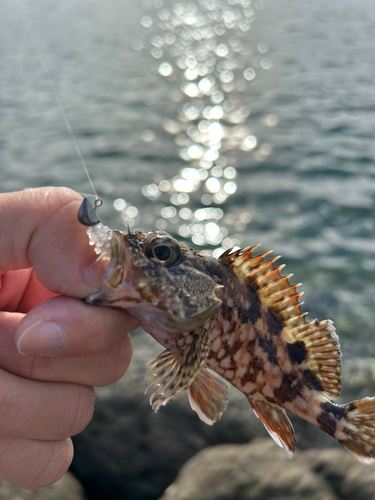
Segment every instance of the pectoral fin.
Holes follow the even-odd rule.
[[[227,385],[215,376],[206,370],[208,369],[201,367],[194,381],[190,386],[188,390],[189,401],[193,409],[197,412],[200,419],[208,425],[212,425],[220,419],[228,404],[228,392]]]
[[[270,435],[280,447],[284,447],[289,457],[291,458],[295,449],[295,439],[294,430],[292,425],[284,410],[281,408],[266,401],[256,401],[248,399],[256,415],[261,421]]]
[[[145,392],[152,386],[156,384],[159,386],[150,397],[150,403],[154,411],[158,411],[160,407],[165,405],[170,401],[177,398],[183,392],[194,382],[200,368],[204,362],[207,356],[209,347],[209,332],[204,326],[193,332],[181,333],[175,348],[163,351],[155,360],[150,363],[151,371],[147,374],[146,379],[151,375],[156,376],[146,389]]]

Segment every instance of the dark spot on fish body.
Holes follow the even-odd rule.
[[[259,346],[267,355],[269,361],[273,364],[277,364],[276,353],[277,355],[277,349],[275,345],[272,341],[265,338],[261,336],[258,337],[258,342]]]
[[[312,389],[321,392],[324,390],[322,385],[317,377],[310,369],[307,369],[303,371],[304,379],[304,381],[306,385],[309,389]]]
[[[329,412],[334,415],[337,419],[340,419],[345,418],[348,412],[349,411],[354,408],[354,407],[353,403],[349,403],[348,405],[339,405],[329,401],[320,404],[321,409],[325,412]],[[353,406],[353,408],[350,407]]]
[[[323,430],[330,435],[334,435],[337,425],[337,421],[335,417],[329,412],[325,411],[322,411],[317,417],[317,421],[321,429]]]
[[[235,307],[237,311],[238,318],[242,324],[251,323],[253,324],[254,322],[251,317],[251,309],[246,309],[241,306],[237,305]]]
[[[235,331],[237,327],[237,323],[238,322],[233,319],[233,310],[227,306],[227,305],[224,301],[223,303],[219,313],[220,317],[219,318],[219,323],[220,321],[222,326],[225,321],[226,323],[225,332],[223,327],[222,330],[222,334],[226,333],[224,334],[232,335]]]
[[[248,294],[248,300],[249,304],[250,304],[248,308],[242,307],[239,303],[235,303],[233,308],[237,313],[238,318],[242,324],[253,324],[260,318],[261,314],[261,304],[259,300],[256,296],[252,294]]]
[[[256,345],[256,340],[255,338],[253,339],[248,341],[246,345],[246,349],[248,353],[252,356],[254,355],[254,353]]]
[[[274,396],[276,400],[279,404],[283,404],[287,402],[293,401],[296,397],[302,395],[302,386],[300,382],[288,375],[284,375],[281,386],[278,388],[274,389]]]
[[[232,308],[229,308],[226,302],[224,301],[221,308],[221,314],[223,318],[224,319],[230,322],[232,322],[233,312]]]
[[[306,359],[307,351],[305,347],[305,345],[303,341],[296,341],[298,342],[291,343],[287,343],[286,348],[291,361],[295,363],[300,364]]]
[[[328,401],[320,404],[321,412],[316,418],[317,421],[322,429],[326,432],[332,436],[335,432],[337,427],[337,422],[343,418],[345,418],[348,412],[352,409],[353,403],[349,403],[348,405],[337,405],[336,403],[332,403],[332,401]]]
[[[242,342],[240,341],[235,341],[231,347],[228,347],[226,352],[229,356],[233,356],[242,346]]]
[[[258,296],[254,291],[251,286],[247,286],[247,298],[250,304],[250,306],[248,310],[249,319],[252,324],[254,324],[261,316],[261,302]]]
[[[230,324],[230,326],[227,332],[225,332],[229,335],[233,334],[235,331],[237,327],[237,323],[233,321],[231,321]]]
[[[267,313],[265,319],[267,327],[267,331],[270,335],[279,336],[284,327],[284,325],[282,320],[275,312],[268,308]]]
[[[241,290],[236,289],[231,295],[229,288],[226,288],[226,297],[223,297],[222,314],[224,319],[233,322],[234,318],[242,324],[254,324],[259,318],[261,314],[261,305],[259,299],[254,294],[246,293],[249,291],[245,287]],[[249,303],[249,307],[243,307],[241,304],[244,298]],[[230,297],[233,302],[233,306],[229,307],[226,301]],[[243,292],[248,295],[242,298]]]
[[[248,382],[254,383],[256,380],[259,372],[262,372],[264,369],[264,363],[262,359],[257,356],[254,356],[248,366],[247,372],[245,374],[241,379],[241,384],[244,385]]]

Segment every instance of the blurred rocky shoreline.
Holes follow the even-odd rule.
[[[236,389],[230,388],[230,403],[220,422],[211,427],[204,424],[190,407],[185,395],[168,405],[156,414],[152,412],[144,392],[147,365],[160,351],[160,346],[148,335],[138,330],[133,336],[134,353],[132,363],[123,379],[109,387],[98,389],[94,418],[85,431],[74,438],[75,457],[71,470],[78,482],[69,474],[56,485],[32,492],[17,489],[6,483],[1,483],[1,500],[97,500],[105,498],[111,500],[297,500],[347,500],[351,499],[371,500],[375,499],[375,469],[361,464],[326,434],[303,420],[292,417],[297,439],[297,449],[292,460],[275,444],[251,410],[246,399]],[[370,360],[352,360],[343,363],[343,394],[339,402],[375,395],[375,363]]]

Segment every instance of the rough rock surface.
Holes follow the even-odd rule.
[[[84,500],[85,498],[83,489],[79,482],[74,477],[71,473],[66,473],[57,483],[35,490],[31,491],[19,488],[4,480],[0,480],[0,496],[1,500]]]
[[[160,497],[164,491],[173,481],[184,463],[205,447],[228,443],[245,444],[258,437],[267,437],[269,441],[271,459],[278,448],[254,415],[245,397],[234,389],[230,389],[230,398],[229,405],[220,422],[211,427],[201,422],[196,414],[189,406],[186,395],[170,403],[156,414],[152,411],[148,401],[149,395],[145,396],[144,390],[147,385],[144,379],[147,370],[147,364],[161,352],[162,348],[147,334],[140,332],[133,336],[134,354],[130,368],[121,381],[109,387],[98,389],[96,408],[93,420],[84,432],[74,438],[76,452],[72,470],[84,486],[90,500],[109,498],[113,500],[154,500]],[[298,449],[292,462],[286,461],[289,466],[300,460],[300,449],[340,447],[335,441],[323,432],[302,420],[291,416],[296,432]]]
[[[301,452],[292,462],[280,448],[275,449],[269,440],[259,439],[248,445],[226,445],[208,448],[199,453],[183,467],[176,480],[159,500],[322,500],[347,500],[352,499],[371,500],[375,499],[375,469],[361,464],[353,457],[339,449],[316,450]]]

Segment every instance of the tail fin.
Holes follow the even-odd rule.
[[[331,403],[330,409],[326,409],[331,413],[337,413],[338,408],[341,414],[338,419],[336,422],[336,429],[332,434],[343,447],[358,458],[362,463],[370,465],[375,462],[375,397],[354,401],[342,406],[335,405]],[[332,412],[332,407],[337,408]]]

